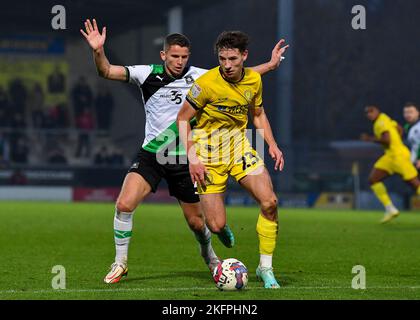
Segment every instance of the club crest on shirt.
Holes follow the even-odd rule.
[[[251,90],[246,90],[244,93],[244,95],[247,101],[250,102],[252,101],[252,94]]]
[[[195,82],[194,81],[194,80],[192,76],[190,75],[189,75],[184,78],[186,82],[187,85],[189,85]]]

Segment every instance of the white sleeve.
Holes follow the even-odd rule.
[[[415,163],[418,158],[418,153],[420,146],[420,132],[416,132],[418,133],[415,133],[413,141],[411,148],[411,159],[412,163]]]
[[[154,68],[150,65],[137,65],[133,66],[125,66],[128,71],[129,82],[137,85],[140,86],[144,83],[147,78],[151,73],[153,69]]]
[[[413,146],[411,148],[411,162],[414,163],[416,162],[417,158],[417,156],[418,144],[413,144]]]
[[[208,72],[208,69],[205,69],[192,66],[191,68],[196,72],[197,76],[197,77],[201,77],[203,75]]]

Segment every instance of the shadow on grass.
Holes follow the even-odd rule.
[[[147,281],[153,280],[170,279],[185,278],[189,278],[201,280],[212,280],[210,272],[201,271],[195,272],[188,271],[184,271],[182,272],[174,272],[163,274],[154,274],[152,275],[148,274],[144,274],[141,276],[134,277],[130,277],[128,276],[125,280],[124,278],[124,282]]]

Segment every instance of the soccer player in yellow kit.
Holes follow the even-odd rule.
[[[262,159],[252,147],[245,135],[248,119],[248,111],[252,113],[254,126],[264,131],[264,138],[269,147],[269,154],[275,161],[275,170],[282,170],[284,165],[283,156],[274,139],[271,128],[262,105],[262,84],[260,75],[250,69],[242,67],[247,57],[248,36],[240,31],[229,31],[219,35],[215,47],[220,66],[212,69],[198,79],[189,91],[185,102],[178,114],[177,121],[181,139],[186,147],[188,153],[190,174],[194,183],[196,183],[207,225],[212,233],[220,233],[226,227],[226,210],[223,202],[229,174],[256,199],[260,206],[260,213],[256,227],[259,240],[260,262],[256,272],[258,278],[264,281],[264,287],[275,289],[280,287],[274,276],[272,265],[272,258],[275,248],[278,230],[277,198],[273,190],[271,179]],[[191,127],[189,122],[195,115],[197,123],[193,132],[193,139],[190,139]]]
[[[369,178],[369,182],[373,191],[379,200],[384,206],[386,211],[384,217],[380,222],[385,223],[390,221],[399,215],[399,210],[394,206],[382,181],[393,174],[399,174],[403,180],[412,186],[418,195],[420,194],[420,183],[417,171],[410,159],[411,154],[409,150],[404,144],[401,137],[403,130],[401,126],[387,115],[381,112],[377,106],[367,106],[365,109],[366,117],[373,122],[374,137],[363,133],[360,139],[367,141],[378,143],[382,145],[384,149],[384,154],[375,164],[372,170]]]

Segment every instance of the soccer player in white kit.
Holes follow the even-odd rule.
[[[405,104],[403,111],[404,118],[407,124],[404,127],[406,134],[408,143],[410,147],[411,153],[411,160],[417,169],[420,169],[420,112],[417,106],[413,103],[410,102]]]

